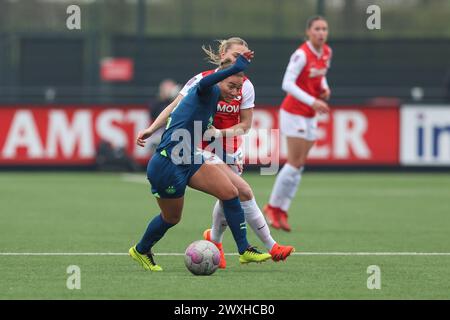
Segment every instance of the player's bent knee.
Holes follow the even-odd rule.
[[[254,196],[253,195],[252,189],[248,186],[244,186],[246,187],[239,188],[239,199],[242,201],[247,201],[253,199]]]
[[[220,197],[220,200],[229,200],[235,198],[239,196],[239,192],[237,188],[233,186],[231,186],[229,187],[224,189]]]

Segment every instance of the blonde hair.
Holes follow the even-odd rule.
[[[227,52],[225,51],[229,50],[232,45],[242,45],[248,48],[248,45],[246,41],[238,37],[231,37],[231,38],[224,40],[216,40],[219,44],[218,50],[215,52],[208,44],[207,48],[204,44],[202,47],[203,50],[207,56],[205,59],[212,64],[220,66],[221,64],[221,54]]]

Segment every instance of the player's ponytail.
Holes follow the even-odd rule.
[[[206,55],[207,55],[206,60],[211,63],[215,65],[220,66],[221,64],[221,57],[220,59],[221,54],[227,51],[233,44],[242,45],[248,48],[248,45],[245,40],[242,39],[238,37],[233,37],[226,40],[215,40],[220,43],[219,44],[218,50],[216,52],[209,46],[207,47],[203,45],[202,48]]]

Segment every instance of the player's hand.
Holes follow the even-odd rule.
[[[323,89],[325,90],[321,93],[320,98],[320,99],[325,100],[329,101],[328,100],[330,99],[331,91],[328,89]]]
[[[312,108],[320,114],[328,113],[330,109],[329,108],[328,104],[322,100],[318,99],[316,99],[313,104],[312,107]]]
[[[237,169],[239,174],[242,174],[244,166],[244,162],[242,153],[239,150],[239,153],[235,154],[234,159],[235,159],[234,164],[235,165]]]
[[[239,159],[238,158],[235,162],[235,164],[239,174],[242,174],[244,165],[243,160]]]
[[[136,141],[136,144],[142,147],[145,147],[145,140],[149,138],[152,134],[149,130],[150,129],[145,129],[147,130],[143,130],[138,133]]]
[[[242,52],[242,56],[248,60],[250,62],[254,57],[254,51],[249,50],[247,51],[243,53]]]
[[[222,133],[220,129],[215,128],[212,124],[205,132],[204,134],[205,138],[216,137],[221,137]]]

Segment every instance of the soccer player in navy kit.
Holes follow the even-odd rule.
[[[180,221],[184,202],[184,193],[187,185],[195,189],[211,194],[223,202],[226,219],[235,240],[240,255],[239,259],[240,263],[260,262],[270,259],[271,255],[260,252],[248,244],[246,236],[246,226],[244,214],[238,196],[238,190],[224,173],[213,165],[206,164],[200,155],[195,154],[197,140],[194,136],[196,127],[195,123],[201,124],[201,135],[211,126],[213,117],[217,109],[217,104],[220,99],[231,100],[237,95],[242,85],[244,76],[242,72],[247,67],[254,55],[253,51],[247,51],[239,57],[233,65],[205,77],[194,87],[189,92],[172,112],[165,131],[155,154],[149,162],[147,169],[147,175],[152,187],[152,192],[157,199],[161,212],[149,224],[140,242],[129,250],[129,254],[146,270],[161,271],[161,267],[155,263],[151,249],[155,243],[161,239],[168,229],[172,227]],[[137,144],[143,146],[149,135],[146,131],[139,133]],[[186,139],[186,132],[191,139]]]

